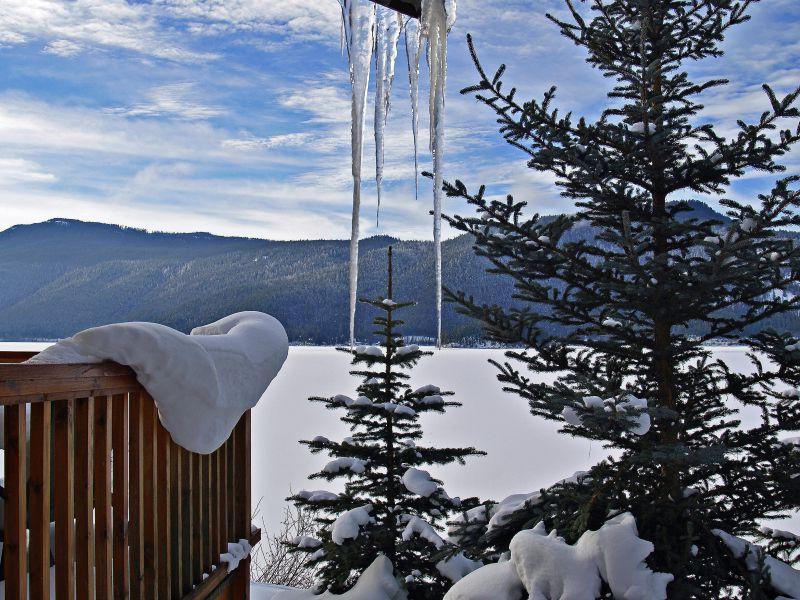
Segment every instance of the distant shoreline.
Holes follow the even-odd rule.
[[[39,351],[59,341],[55,340],[17,341],[0,340],[0,352],[5,351]],[[453,344],[444,346],[441,350],[504,350],[523,349],[519,346],[507,346],[487,344],[488,345],[465,345]],[[305,348],[316,349],[321,348],[325,349],[329,348],[333,349],[348,346],[344,343],[340,344],[318,344],[290,342],[290,348]],[[725,343],[717,342],[704,345],[708,348],[713,349],[740,349],[747,347],[739,342]],[[418,344],[423,348],[427,350],[436,350],[433,344]]]

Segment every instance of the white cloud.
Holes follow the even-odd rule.
[[[263,138],[257,138],[252,136],[248,136],[240,138],[227,139],[222,142],[223,147],[244,150],[269,149],[287,147],[314,147],[314,139],[312,134],[307,132],[297,133],[281,134]]]
[[[175,42],[170,31],[160,26],[151,4],[131,3],[121,0],[3,0],[0,12],[0,40],[8,44],[17,44],[33,40],[56,41],[63,47],[65,42],[90,46],[119,48],[159,58],[184,62],[206,61],[218,57],[213,53],[191,51]]]
[[[48,43],[42,50],[43,53],[50,54],[62,57],[69,57],[74,56],[82,52],[84,48],[81,44],[65,39],[59,39]]]
[[[179,120],[167,123],[156,120],[129,120],[120,115],[110,114],[95,109],[60,106],[18,94],[0,95],[0,147],[11,148],[27,153],[45,156],[61,155],[64,160],[72,160],[85,155],[95,164],[101,164],[116,156],[160,157],[180,159],[192,156],[200,158],[223,158],[218,143],[226,137],[225,132],[216,130],[204,122]]]
[[[107,108],[105,112],[131,117],[171,117],[188,120],[198,120],[207,119],[221,115],[225,111],[221,109],[203,104],[200,100],[196,84],[192,82],[183,82],[154,87],[150,91],[148,101],[126,107]]]
[[[312,116],[305,122],[310,123],[317,123],[347,125],[348,129],[350,124],[350,100],[349,93],[345,92],[345,86],[321,85],[315,80],[306,80],[298,85],[280,100],[280,104],[285,108],[305,111]]]
[[[48,183],[55,182],[58,178],[52,173],[47,171],[40,165],[32,161],[20,158],[16,158],[0,157],[0,180],[16,182],[37,183]]]
[[[26,40],[24,36],[20,34],[15,31],[8,30],[4,30],[0,29],[0,47],[8,45],[14,45],[24,43]]]
[[[212,35],[233,31],[269,33],[291,38],[295,41],[321,41],[328,44],[338,44],[341,16],[339,5],[335,0],[288,0],[274,1],[252,0],[157,0],[157,4],[170,16],[188,21],[192,31],[197,34]]]

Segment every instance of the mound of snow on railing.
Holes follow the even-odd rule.
[[[41,364],[95,363],[107,360],[130,366],[136,373],[138,380],[154,399],[161,421],[176,443],[193,452],[212,453],[226,440],[243,413],[256,404],[281,368],[288,355],[288,337],[283,327],[274,317],[260,312],[250,311],[233,314],[208,325],[193,329],[190,336],[160,324],[137,322],[112,324],[85,330],[50,347],[27,362]]]
[[[634,517],[629,513],[624,513],[605,523],[598,531],[586,531],[574,545],[569,545],[553,531],[547,534],[543,523],[515,535],[510,544],[511,558],[508,563],[499,563],[479,568],[456,583],[446,595],[444,600],[483,600],[490,597],[499,600],[521,600],[524,588],[530,598],[545,599],[594,600],[600,593],[602,580],[608,584],[615,598],[630,600],[665,600],[666,586],[673,578],[672,574],[656,573],[649,569],[643,561],[653,550],[653,544],[639,538]]]
[[[376,558],[360,577],[358,581],[352,589],[340,595],[326,592],[320,595],[315,595],[313,590],[291,590],[279,592],[273,596],[273,600],[407,600],[407,595],[393,575],[393,566],[389,559],[381,555]]]
[[[248,557],[252,551],[252,547],[248,541],[244,539],[239,539],[238,542],[229,542],[227,546],[228,552],[219,555],[219,563],[227,563],[228,573],[239,567],[240,562]]]

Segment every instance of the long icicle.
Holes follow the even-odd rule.
[[[357,300],[359,227],[361,192],[361,167],[363,152],[364,113],[374,44],[375,20],[375,6],[368,0],[345,0],[343,14],[347,47],[352,95],[351,110],[351,151],[353,183],[353,200],[349,257],[349,335],[351,347],[355,344],[355,317]]]
[[[385,131],[390,105],[391,92],[397,55],[397,46],[402,24],[399,14],[393,10],[380,5],[377,9],[376,32],[376,71],[375,76],[376,84],[374,128],[376,161],[376,176],[377,198],[376,224],[379,224],[382,185],[384,166],[384,149]]]
[[[419,198],[418,181],[419,168],[418,153],[418,138],[419,116],[418,104],[419,84],[419,62],[421,41],[419,22],[415,19],[409,19],[405,25],[405,46],[408,70],[409,92],[411,103],[411,108],[414,162],[415,201]]]
[[[442,346],[442,260],[441,227],[443,170],[445,137],[444,132],[444,116],[446,81],[447,34],[455,19],[455,0],[422,0],[422,15],[421,19],[422,33],[428,40],[428,51],[427,55],[430,77],[429,105],[430,123],[430,147],[433,159],[434,179],[434,211],[433,227],[435,254],[437,328],[436,337],[437,348]]]

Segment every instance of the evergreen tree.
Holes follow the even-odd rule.
[[[564,197],[575,203],[577,214],[545,220],[525,209],[523,202],[490,200],[459,182],[444,185],[448,194],[473,204],[478,215],[451,217],[451,225],[475,236],[475,250],[492,262],[492,272],[514,278],[516,309],[482,305],[461,292],[447,293],[463,312],[481,320],[490,339],[525,347],[507,352],[508,360],[497,365],[503,388],[527,400],[533,415],[560,423],[565,434],[599,441],[615,452],[580,479],[551,488],[480,540],[489,550],[504,551],[514,533],[541,520],[572,542],[613,515],[629,510],[636,518],[640,536],[656,545],[647,563],[654,570],[674,574],[669,598],[772,598],[798,590],[781,590],[767,554],[745,554],[725,533],[757,540],[759,520],[784,517],[800,508],[800,451],[784,434],[800,427],[800,344],[795,336],[763,327],[765,320],[797,312],[800,297],[790,291],[800,276],[800,248],[778,230],[799,226],[797,175],[785,177],[752,204],[720,199],[733,220],[727,224],[692,215],[687,201],[693,194],[722,195],[731,181],[752,170],[774,173],[784,169],[777,161],[799,140],[797,89],[780,98],[765,84],[765,110],[753,124],[738,120],[738,132],[728,138],[702,119],[701,93],[728,83],[720,79],[691,81],[686,63],[721,55],[720,43],[729,28],[747,22],[751,0],[594,0],[583,5],[566,0],[566,16],[547,15],[565,37],[587,50],[589,63],[613,82],[606,110],[594,121],[554,109],[555,87],[539,101],[519,102],[502,84],[504,65],[493,76],[484,71],[469,40],[480,81],[466,90],[496,112],[503,137],[526,155],[530,168],[554,174]],[[737,370],[713,358],[707,344],[731,338],[749,346],[751,368]],[[569,231],[586,222],[598,231],[596,240],[570,241]],[[757,425],[741,425],[742,406],[761,414]],[[702,334],[689,336],[686,328],[697,326]],[[556,376],[552,384],[540,375]]]
[[[381,554],[389,558],[394,566],[396,576],[405,580],[410,598],[441,598],[451,582],[446,578],[464,566],[463,556],[448,560],[450,548],[437,531],[448,515],[461,505],[459,498],[451,498],[440,485],[423,467],[464,461],[467,456],[484,454],[472,448],[439,448],[417,445],[423,435],[419,419],[424,412],[444,413],[447,408],[461,405],[445,398],[453,394],[430,384],[411,392],[408,371],[424,356],[432,354],[414,345],[404,345],[396,312],[414,303],[393,301],[391,247],[389,251],[388,288],[386,297],[361,301],[381,311],[373,322],[381,345],[339,349],[352,355],[353,374],[363,379],[356,399],[341,395],[328,398],[310,398],[333,410],[344,410],[341,420],[349,425],[352,435],[338,443],[323,437],[302,441],[314,453],[327,452],[332,459],[323,469],[311,477],[328,480],[345,478],[344,493],[336,494],[326,491],[303,491],[289,498],[298,505],[318,510],[319,539],[305,538],[295,540],[295,550],[313,553],[309,563],[318,568],[321,586],[338,593],[351,587],[363,571]]]

